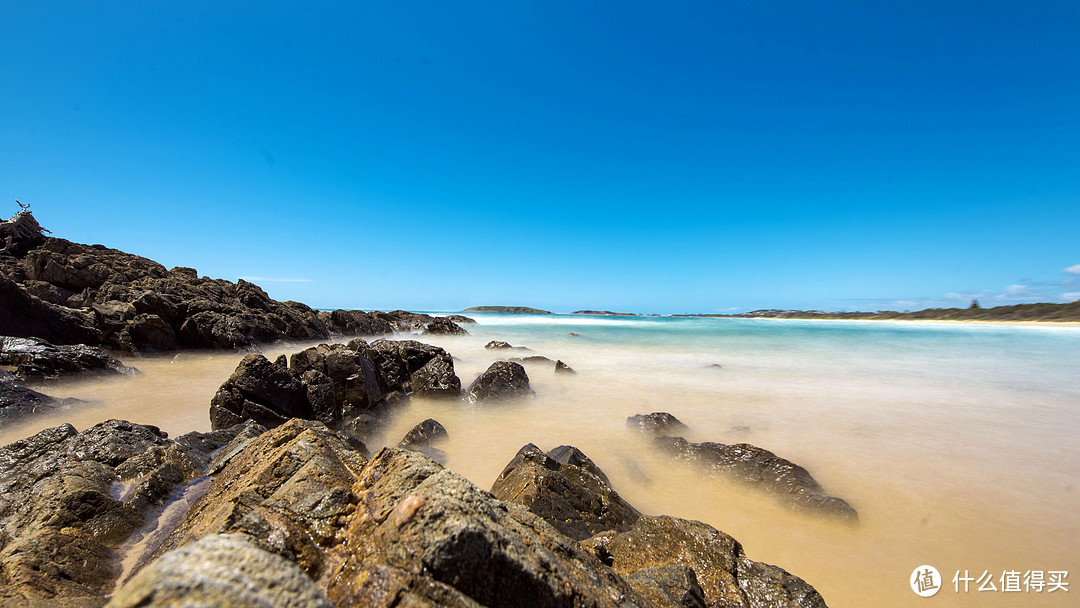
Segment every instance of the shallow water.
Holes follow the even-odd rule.
[[[544,355],[570,363],[577,375],[555,375],[549,366],[527,366],[537,397],[515,406],[482,407],[417,399],[391,423],[381,443],[395,443],[417,422],[433,416],[449,430],[448,466],[486,489],[522,445],[531,442],[546,450],[563,443],[578,446],[606,471],[618,491],[643,512],[700,519],[738,538],[751,558],[779,565],[814,584],[830,606],[903,606],[925,601],[945,606],[1073,606],[1070,578],[1080,571],[1078,492],[1080,457],[1080,328],[826,321],[475,315],[481,324],[468,326],[469,337],[422,337],[449,350],[465,384],[503,353],[483,349],[494,338],[533,349],[509,356]],[[0,430],[0,444],[68,420],[80,430],[111,416],[159,426],[173,435],[208,428],[209,400],[243,355],[186,353],[174,357],[125,361],[144,371],[136,378],[43,386],[43,392],[92,401],[60,416]],[[668,410],[688,425],[690,441],[751,442],[806,467],[829,493],[847,499],[860,513],[855,527],[791,511],[751,488],[705,478],[688,466],[668,461],[624,425],[627,415]],[[1070,593],[1002,592],[999,578],[1005,570],[1069,571]],[[912,570],[923,563],[935,566],[945,578],[940,592],[929,601],[916,597],[907,584]],[[956,570],[992,574],[999,592],[956,593],[951,582]],[[268,349],[268,357],[299,349],[299,345]]]

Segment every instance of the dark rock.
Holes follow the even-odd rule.
[[[467,392],[468,400],[473,403],[522,397],[534,395],[529,383],[529,379],[523,366],[517,363],[505,361],[496,361],[470,385]]]
[[[680,565],[670,565],[641,569],[625,577],[628,583],[646,599],[662,606],[674,606],[680,608],[706,608],[704,593],[697,581],[697,576],[692,568]]]
[[[29,206],[24,206],[20,203],[22,210],[7,221],[0,222],[0,254],[18,258],[23,256],[29,251],[43,244],[46,238],[44,234],[46,230],[38,223],[29,210]]]
[[[509,343],[502,341],[489,341],[484,347],[488,349],[503,350],[508,350],[513,348]]]
[[[568,335],[570,337],[580,337],[580,334],[573,332],[569,332]]]
[[[0,371],[0,426],[13,424],[20,420],[33,415],[54,412],[64,407],[77,405],[84,403],[77,399],[58,399],[19,385],[11,372]]]
[[[447,315],[445,318],[458,324],[476,324],[475,320],[466,316],[454,314],[455,315]]]
[[[199,474],[199,468],[188,446],[167,439],[159,429],[112,419],[79,433],[70,424],[56,427],[0,448],[0,568],[4,583],[0,588],[0,605],[45,605],[102,606],[119,573],[117,549],[130,534],[142,527],[147,516],[165,502],[175,488]],[[228,431],[213,437],[203,437],[204,449],[213,450],[228,440]]]
[[[510,361],[525,364],[553,364],[556,362],[545,356],[533,355],[535,356],[508,358],[507,361]]]
[[[414,428],[409,431],[398,445],[398,447],[420,451],[425,448],[433,447],[436,444],[448,439],[448,434],[444,426],[435,420],[429,418],[416,425]]]
[[[627,418],[627,427],[638,430],[642,432],[660,435],[667,435],[679,432],[683,432],[689,428],[672,414],[665,412],[656,412],[648,414],[631,416]]]
[[[352,489],[358,503],[340,544],[335,549],[341,556],[340,566],[322,580],[328,580],[327,597],[337,606],[455,606],[546,607],[622,607],[647,606],[631,587],[578,546],[522,507],[503,503],[418,453],[396,449],[383,449],[365,465]]]
[[[389,390],[395,390],[395,385],[400,385],[405,393],[428,397],[440,397],[459,398],[461,390],[460,379],[455,375],[452,356],[441,348],[412,340],[391,341],[387,340],[378,340],[370,344],[376,363],[383,372]]]
[[[575,370],[560,360],[555,362],[555,367],[554,369],[555,373],[572,374],[576,374]]]
[[[210,414],[212,428],[216,429],[229,427],[247,420],[252,420],[268,428],[276,427],[291,418],[314,419],[315,413],[308,398],[308,388],[298,375],[287,368],[272,363],[259,353],[245,356],[232,375],[219,389],[211,401]]]
[[[261,549],[242,534],[211,535],[161,556],[128,581],[113,597],[107,606],[111,608],[140,608],[190,606],[212,606],[220,608],[237,608],[258,606],[288,608],[331,608],[330,604],[312,581],[292,562]]]
[[[604,533],[583,541],[583,546],[602,556],[614,571],[638,583],[637,588],[658,587],[678,595],[680,589],[686,588],[682,605],[702,605],[695,602],[693,585],[668,567],[691,568],[702,592],[705,606],[717,606],[751,608],[825,608],[825,602],[812,586],[778,567],[750,560],[735,539],[703,523],[664,516],[639,518],[628,531],[621,533]]]
[[[0,365],[14,367],[16,376],[19,380],[28,381],[52,380],[63,377],[83,375],[126,375],[136,373],[136,369],[125,365],[99,348],[82,345],[69,345],[55,346],[43,340],[0,336]]]
[[[396,330],[393,320],[384,313],[372,312],[366,312],[358,310],[335,310],[330,312],[319,312],[318,316],[333,334],[349,336],[371,336],[391,334]]]
[[[100,331],[95,327],[93,314],[70,309],[44,301],[30,294],[6,276],[0,273],[0,334],[19,337],[36,337],[58,344],[100,344]]]
[[[453,321],[445,317],[436,317],[427,325],[423,333],[437,335],[466,335],[469,333]]]
[[[546,454],[531,443],[522,448],[497,478],[491,491],[497,498],[522,505],[546,521],[563,534],[576,540],[583,540],[605,530],[626,530],[642,515],[611,488],[608,478],[587,456],[571,446],[561,446]]]
[[[778,496],[795,510],[815,512],[854,522],[858,519],[856,510],[842,499],[825,494],[819,484],[806,469],[778,456],[767,450],[745,443],[729,445],[709,442],[691,443],[680,437],[658,437],[655,441],[662,450],[678,459],[691,462],[703,467],[710,475],[718,478],[733,479],[759,487]]]
[[[708,364],[707,368],[712,369],[723,369],[723,366],[719,364],[714,363],[709,365]]]

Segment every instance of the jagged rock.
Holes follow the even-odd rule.
[[[319,312],[318,316],[333,334],[349,336],[372,336],[389,334],[395,332],[394,320],[385,313],[377,312],[366,312],[358,310],[335,310],[327,312]]]
[[[572,374],[576,374],[575,370],[560,360],[555,362],[554,373]]]
[[[434,445],[448,439],[449,437],[445,427],[435,420],[430,418],[418,424],[405,435],[401,442],[399,442],[398,447],[420,451],[426,448],[434,447]]]
[[[523,366],[515,362],[503,361],[496,361],[469,386],[467,393],[468,400],[473,403],[529,396],[534,394]]]
[[[315,421],[293,419],[252,439],[223,465],[201,498],[157,550],[155,556],[212,534],[242,532],[249,535],[259,547],[293,561],[309,576],[317,579],[326,572],[328,550],[337,544],[337,538],[356,500],[349,490],[365,461],[365,447]]]
[[[485,346],[486,349],[503,350],[508,350],[513,348],[509,343],[502,341],[489,341]]]
[[[120,361],[98,348],[84,345],[69,345],[55,346],[43,340],[0,336],[0,365],[14,367],[16,378],[25,381],[38,381],[78,375],[126,375],[136,373],[135,368],[123,365]]]
[[[582,544],[597,555],[616,572],[640,584],[643,578],[650,578],[659,586],[675,589],[685,586],[689,594],[693,595],[692,585],[680,583],[672,571],[659,569],[673,566],[691,568],[703,593],[704,606],[742,608],[825,608],[825,602],[812,586],[778,567],[750,560],[736,540],[704,523],[665,516],[646,516],[639,518],[628,531],[621,533],[603,533],[586,540]]]
[[[331,605],[311,580],[292,562],[261,549],[242,534],[212,535],[163,555],[126,583],[106,605],[110,608],[197,607],[236,608],[258,606],[281,608],[330,608]]]
[[[250,354],[245,356],[232,375],[219,389],[211,401],[210,412],[212,429],[226,428],[250,419],[271,429],[292,418],[314,419],[315,412],[308,398],[308,387],[296,373],[286,368],[272,363],[260,354]]]
[[[625,577],[628,583],[646,599],[662,606],[673,606],[679,608],[706,608],[704,593],[697,581],[697,576],[692,568],[680,565],[670,565],[639,570]]]
[[[79,433],[70,425],[58,426],[0,448],[0,567],[4,584],[0,588],[0,605],[64,605],[100,607],[118,575],[116,548],[133,532],[143,526],[146,516],[169,498],[175,488],[198,475],[200,452],[168,438],[157,428],[112,419]],[[230,434],[224,431],[215,437],[203,436],[204,449],[217,449]]]
[[[371,343],[375,361],[387,383],[388,389],[393,390],[392,386],[399,384],[406,394],[414,394],[418,396],[445,398],[459,398],[461,391],[461,383],[454,370],[452,356],[442,348],[412,340],[378,340]]]
[[[65,399],[58,399],[19,385],[11,372],[0,370],[0,426],[14,423],[24,418],[39,414],[54,412],[62,408],[82,404],[80,400],[71,398]]]
[[[86,312],[74,310],[44,301],[32,295],[6,276],[0,273],[0,334],[19,337],[36,337],[58,344],[100,344],[100,331],[95,327],[93,315]]]
[[[46,238],[44,233],[49,232],[40,225],[29,210],[29,206],[24,206],[20,203],[22,210],[7,221],[0,222],[0,254],[17,257],[21,257],[32,249],[37,247],[44,243]]]
[[[836,517],[842,520],[857,521],[858,517],[856,510],[843,499],[825,494],[820,485],[805,468],[779,457],[767,450],[745,443],[729,445],[709,442],[691,443],[680,437],[656,437],[655,442],[662,450],[678,459],[701,465],[709,474],[719,478],[733,479],[756,486],[775,494],[795,510],[816,512]]]
[[[466,316],[454,314],[455,315],[447,315],[445,318],[458,324],[477,324],[476,320]]]
[[[515,362],[525,364],[554,364],[554,361],[547,357],[538,355],[533,356],[508,358],[507,361]]]
[[[327,596],[335,606],[366,606],[377,608],[394,606],[527,607],[630,607],[647,605],[628,585],[581,548],[520,506],[504,503],[418,453],[399,449],[382,449],[365,465],[353,487],[357,508],[334,551],[341,556],[338,566],[318,579],[327,581]]]
[[[461,327],[453,321],[445,317],[437,317],[428,323],[423,333],[437,335],[467,335],[468,331]]]
[[[341,411],[341,419],[352,418],[377,406],[383,401],[385,395],[391,391],[390,387],[380,384],[376,367],[372,360],[373,352],[364,340],[355,339],[347,345],[337,344],[329,345],[323,344],[292,354],[289,367],[300,374],[316,371],[327,376],[331,382],[334,401]]]
[[[654,412],[649,414],[641,414],[629,417],[626,421],[628,428],[634,429],[646,433],[651,433],[657,435],[668,435],[672,433],[683,432],[689,428],[672,414],[665,412]]]
[[[612,489],[606,475],[585,454],[570,446],[560,446],[546,454],[531,443],[522,448],[497,478],[491,491],[497,498],[523,505],[565,535],[576,540],[583,540],[605,530],[626,530],[642,515]]]

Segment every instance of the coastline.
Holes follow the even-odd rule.
[[[904,319],[842,318],[831,319],[821,318],[777,317],[743,317],[747,319],[754,319],[774,321],[853,322],[897,323],[906,324],[927,323],[936,324],[998,325],[1003,326],[1052,327],[1063,327],[1080,328],[1080,321],[1039,321],[1035,320],[1019,321],[1005,321],[950,319]]]

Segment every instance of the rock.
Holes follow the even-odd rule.
[[[677,596],[683,588],[682,605],[699,605],[693,597],[695,591],[685,575],[668,569],[672,567],[691,569],[702,592],[705,606],[717,606],[747,608],[825,608],[825,602],[812,586],[778,567],[750,560],[735,539],[703,523],[664,516],[647,516],[639,518],[628,531],[620,533],[604,533],[583,541],[582,545],[591,550],[620,575],[637,582],[639,588],[658,587]]]
[[[318,316],[330,330],[332,334],[351,336],[369,336],[384,335],[392,333],[396,330],[393,319],[384,313],[370,312],[372,313],[356,310],[335,310],[330,312],[319,312]]]
[[[530,396],[534,393],[529,384],[529,379],[523,367],[517,363],[505,361],[496,361],[469,386],[467,393],[468,400],[473,403]]]
[[[626,530],[642,515],[612,489],[606,475],[581,452],[570,446],[561,446],[546,454],[531,443],[522,448],[497,478],[491,491],[499,499],[523,505],[563,534],[576,540],[583,540],[605,530]]]
[[[314,419],[315,412],[308,398],[308,387],[296,373],[286,368],[272,363],[260,354],[250,354],[245,356],[232,375],[219,389],[211,401],[210,412],[212,429],[226,428],[248,420],[252,420],[268,428],[276,427],[291,418]]]
[[[427,325],[423,333],[434,335],[466,335],[469,333],[453,321],[445,317],[436,317]]]
[[[503,350],[508,350],[513,348],[509,343],[502,341],[489,341],[485,346],[486,349]]]
[[[555,373],[568,374],[576,374],[575,370],[560,360],[556,360],[554,369]]]
[[[23,337],[36,337],[58,344],[100,344],[100,331],[95,327],[93,315],[85,312],[71,309],[44,301],[32,295],[0,272],[0,335]]]
[[[420,451],[426,448],[434,447],[434,445],[448,439],[448,434],[444,426],[435,420],[429,418],[416,425],[414,428],[409,431],[398,445],[398,447]]]
[[[554,364],[555,362],[549,358],[544,356],[535,355],[521,358],[510,358],[506,360],[509,361],[525,364]]]
[[[778,456],[767,450],[745,443],[729,445],[707,442],[691,443],[680,437],[658,437],[655,441],[662,450],[676,458],[700,465],[711,475],[718,478],[733,479],[759,487],[776,495],[795,510],[815,512],[854,522],[859,518],[855,509],[843,499],[825,494],[819,484],[806,469]]]
[[[292,562],[261,549],[242,534],[211,535],[161,556],[141,571],[121,588],[106,606],[112,608],[195,607],[210,606],[225,608],[259,606],[287,608],[331,608],[330,604],[312,581]]]
[[[291,355],[290,369],[299,373],[318,372],[327,376],[331,381],[334,401],[341,411],[340,419],[349,419],[380,405],[387,393],[392,392],[391,388],[384,383],[380,383],[377,367],[371,358],[375,355],[366,342],[356,339],[347,345],[337,344],[329,345],[323,344]]]
[[[0,448],[0,568],[4,583],[0,588],[0,605],[47,605],[102,606],[119,573],[117,549],[131,533],[142,527],[147,516],[167,501],[174,489],[197,476],[200,468],[191,455],[197,451],[169,439],[157,428],[112,419],[79,433],[70,425],[58,426]],[[228,440],[229,432],[225,432],[201,438],[205,449],[215,449]]]
[[[22,257],[29,251],[39,246],[45,242],[45,229],[41,227],[29,210],[29,206],[24,206],[20,203],[22,210],[7,221],[0,222],[0,254],[16,257]]]
[[[63,377],[82,375],[129,375],[136,372],[135,368],[126,366],[99,348],[82,345],[71,345],[55,346],[43,340],[0,336],[0,365],[16,367],[15,374],[18,379],[24,381],[52,380]]]
[[[626,421],[628,428],[635,429],[644,433],[650,433],[661,436],[679,432],[683,432],[689,428],[672,414],[665,412],[655,412],[648,414],[628,417]]]
[[[158,556],[209,535],[221,533],[246,533],[260,548],[295,562],[309,576],[317,580],[327,567],[327,551],[334,545],[356,502],[349,489],[365,461],[365,447],[315,421],[293,419],[250,440],[221,467],[206,491],[153,555]]]
[[[460,379],[456,376],[451,355],[441,348],[412,340],[391,341],[387,340],[376,340],[371,346],[378,369],[382,371],[389,390],[394,390],[398,385],[407,394],[414,394],[418,396],[441,398],[459,398],[461,391]]]
[[[58,399],[19,385],[11,372],[0,371],[0,426],[13,424],[22,419],[30,416],[57,411],[64,407],[77,405],[84,403],[77,399]]]
[[[341,557],[337,567],[320,578],[328,583],[326,594],[334,605],[382,607],[398,606],[521,607],[622,607],[647,606],[631,587],[578,546],[521,506],[503,503],[420,454],[400,449],[382,449],[365,465],[352,489],[357,508],[334,552]]]
[[[573,332],[569,332],[568,335],[570,337],[580,337],[580,334]]]
[[[452,315],[447,315],[445,318],[458,324],[476,324],[477,322],[473,319],[466,316],[454,314]]]
[[[681,608],[706,608],[704,593],[697,581],[697,576],[692,568],[680,565],[671,565],[641,569],[625,577],[628,583],[646,599],[663,606],[675,606]]]

